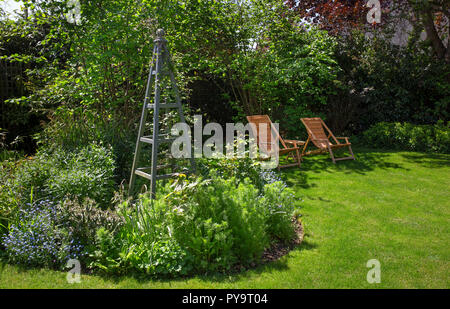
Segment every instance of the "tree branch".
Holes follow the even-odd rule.
[[[436,54],[439,59],[445,59],[446,53],[448,52],[437,31],[434,22],[432,12],[430,8],[426,8],[421,12],[422,20],[423,23],[427,34],[427,38],[431,41],[433,48]]]

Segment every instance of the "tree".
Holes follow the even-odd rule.
[[[433,49],[438,59],[443,60],[448,64],[450,63],[450,2],[447,0],[407,0],[413,10],[414,14],[412,17],[412,22],[415,27],[422,27],[425,31]]]
[[[320,28],[328,31],[332,34],[341,34],[350,30],[361,27],[365,21],[365,16],[364,12],[368,10],[365,6],[366,0],[288,0],[287,5],[303,18],[310,22],[317,24]]]
[[[427,35],[427,39],[430,43],[433,51],[438,59],[450,64],[450,29],[449,25],[450,17],[450,2],[447,0],[380,0],[382,11],[382,19],[380,25],[376,26],[383,31],[383,28],[391,30],[397,26],[398,22],[407,20],[414,28],[412,34],[419,34],[425,30]],[[327,30],[330,34],[337,35],[343,35],[351,33],[352,30],[359,29],[366,31],[371,31],[371,27],[367,22],[366,17],[369,9],[366,5],[368,0],[288,0],[287,5],[302,17],[311,22],[318,24],[320,28]],[[419,39],[419,35],[415,36]]]

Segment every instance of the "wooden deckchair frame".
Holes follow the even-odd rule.
[[[284,155],[291,155],[295,162],[290,164],[282,165],[278,164],[278,169],[296,166],[300,167],[301,165],[300,146],[306,143],[304,141],[290,140],[286,140],[282,139],[275,127],[273,125],[268,115],[254,115],[246,117],[251,126],[253,133],[257,140],[257,144],[268,156],[272,152],[278,150],[279,156]],[[266,146],[270,147],[271,143],[270,141],[266,142],[260,140],[260,123],[266,124],[268,129],[270,127],[271,133],[278,139],[282,147],[280,149],[277,144],[277,149],[268,149]]]
[[[308,133],[308,138],[303,148],[302,152],[301,157],[309,155],[318,154],[329,152],[329,153],[334,164],[337,161],[344,160],[355,159],[348,137],[335,137],[334,135],[321,118],[301,118],[302,122],[306,128]],[[342,148],[347,146],[351,155],[351,156],[339,158],[335,158],[332,150]],[[307,147],[310,142],[315,145],[319,149],[307,152],[306,151]],[[342,143],[338,140],[345,140],[345,143]],[[328,132],[327,136],[324,130],[324,128]],[[333,139],[330,142],[330,136]],[[335,144],[332,143],[333,140]]]

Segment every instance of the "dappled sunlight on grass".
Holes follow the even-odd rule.
[[[434,154],[412,153],[402,153],[401,156],[406,159],[407,159],[407,161],[415,163],[428,168],[435,168],[450,167],[450,162],[449,155],[443,154]]]

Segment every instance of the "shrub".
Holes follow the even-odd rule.
[[[2,238],[2,244],[5,248],[6,255],[11,262],[28,266],[36,266],[59,267],[63,266],[69,259],[80,258],[84,255],[83,246],[73,240],[71,233],[63,227],[57,224],[57,209],[51,201],[45,200],[37,203],[30,204],[20,210],[16,222],[12,223],[9,228],[9,233]]]
[[[274,182],[264,186],[264,194],[261,202],[264,206],[263,208],[265,212],[265,223],[267,227],[267,231],[271,238],[286,242],[292,240],[295,235],[292,226],[292,216],[295,209],[295,197],[292,190],[288,188],[284,183],[280,181]]]
[[[197,160],[200,174],[204,177],[210,177],[211,173],[227,179],[233,177],[236,181],[238,183],[242,181],[246,178],[250,179],[252,183],[259,188],[262,188],[263,184],[263,179],[261,179],[262,168],[260,162],[251,159],[247,156],[243,158],[224,157],[220,158],[202,158]]]
[[[15,161],[7,160],[2,162],[0,166],[0,235],[7,231],[7,226],[15,217],[20,206],[28,202],[31,196],[37,197],[43,195],[39,194],[46,180],[49,176],[49,171],[53,163],[46,162],[42,162],[39,160],[33,160],[30,158],[26,158]]]
[[[407,45],[401,46],[392,43],[391,29],[386,28],[372,31],[369,39],[365,29],[354,31],[348,35],[338,37],[338,45],[336,50],[335,57],[342,69],[338,77],[343,89],[339,90],[337,94],[329,97],[326,107],[326,122],[334,131],[363,132],[379,122],[410,122],[420,124],[427,124],[434,123],[440,119],[449,120],[448,107],[450,92],[450,85],[448,81],[449,67],[444,61],[440,61],[428,50],[429,46],[413,35]]]
[[[246,178],[250,179],[251,183],[261,191],[264,185],[276,181],[281,181],[281,179],[277,173],[273,170],[263,169],[262,166],[261,161],[250,158],[247,143],[246,145],[246,149],[243,154],[243,157],[231,157],[225,156],[213,158],[203,158],[197,159],[198,170],[203,177],[208,178],[216,176],[227,179],[232,178],[236,179],[236,184],[238,184]]]
[[[18,200],[17,193],[12,190],[13,189],[10,183],[11,176],[13,173],[15,166],[15,162],[7,160],[0,163],[0,169],[0,238],[7,230],[8,221],[15,215],[18,205]]]
[[[8,223],[14,220],[17,210],[29,200],[31,194],[35,200],[45,199],[52,200],[55,204],[64,201],[67,197],[82,204],[85,198],[93,199],[98,206],[105,208],[109,206],[115,188],[114,175],[115,165],[110,149],[96,144],[92,144],[72,152],[59,150],[41,151],[35,156],[16,161],[6,160],[0,166],[0,236],[7,231]]]
[[[271,43],[261,42],[264,47],[251,54],[249,59],[241,64],[243,75],[248,81],[244,89],[249,89],[249,93],[254,96],[253,100],[259,104],[251,110],[247,110],[245,114],[268,113],[274,121],[279,122],[282,129],[286,131],[284,135],[294,138],[303,138],[303,130],[299,130],[299,118],[316,115],[324,116],[327,111],[327,101],[329,96],[334,95],[340,89],[341,85],[337,78],[341,70],[335,59],[334,52],[336,45],[336,40],[325,32],[312,27],[305,31],[299,31],[295,27],[295,22],[273,16],[277,23],[265,29],[264,35]],[[282,13],[283,16],[290,13]]]
[[[92,144],[73,152],[54,150],[41,151],[35,157],[20,161],[6,169],[2,169],[0,177],[0,184],[6,193],[0,194],[0,199],[9,205],[16,201],[23,203],[27,200],[32,190],[36,199],[45,198],[56,202],[63,200],[67,197],[81,201],[87,198],[93,199],[101,206],[108,207],[114,191],[115,183],[113,179],[115,166],[111,151],[107,148],[96,144]]]
[[[281,182],[275,180],[269,172],[268,180],[272,182],[267,184],[260,190],[247,178],[239,182],[233,177],[224,180],[212,171],[209,178],[197,178],[187,179],[184,175],[168,184],[158,192],[155,200],[151,200],[147,194],[141,195],[135,203],[124,201],[119,208],[119,213],[123,216],[125,223],[115,234],[102,228],[97,233],[96,249],[91,256],[91,267],[111,273],[138,272],[160,277],[175,276],[203,272],[221,272],[229,270],[236,264],[247,265],[259,261],[265,248],[269,246],[272,240],[288,241],[294,236],[294,227],[291,221],[295,202],[292,192]]]
[[[34,157],[30,157],[15,162],[2,172],[2,177],[1,181],[4,188],[13,195],[11,200],[11,196],[7,197],[10,201],[5,201],[9,204],[14,202],[21,204],[27,202],[31,193],[35,196],[35,199],[47,196],[44,192],[46,183],[49,179],[54,169],[58,168],[58,160],[42,155]]]
[[[96,250],[90,256],[91,260],[90,267],[100,269],[108,273],[114,273],[119,274],[128,272],[143,273],[153,276],[162,276],[166,277],[187,274],[190,268],[189,258],[185,250],[180,247],[176,240],[170,237],[170,228],[165,217],[166,206],[163,203],[156,201],[153,205],[148,197],[142,195],[135,206],[128,209],[128,202],[123,203],[121,213],[125,222],[119,231],[115,234],[109,231],[104,228],[100,228],[97,232]]]
[[[189,188],[190,193],[179,192],[189,197],[184,203],[177,203],[178,207],[174,215],[174,235],[194,257],[196,269],[200,271],[228,270],[233,263],[238,261],[244,265],[258,260],[264,249],[268,244],[268,238],[265,231],[264,212],[258,198],[259,192],[247,178],[236,187],[234,179],[224,180],[217,177],[210,180],[200,181],[193,189]],[[187,188],[189,183],[184,184]]]
[[[68,110],[61,108],[52,116],[52,120],[37,137],[38,141],[43,149],[59,149],[65,152],[78,152],[80,149],[99,142],[103,145],[108,145],[108,149],[114,158],[116,170],[115,176],[115,180],[119,182],[123,179],[129,177],[133,158],[130,154],[134,151],[137,129],[130,128],[119,121],[113,121],[90,110]]]
[[[392,123],[382,122],[373,126],[362,134],[361,142],[368,145],[379,148],[389,148],[416,151],[450,153],[450,127],[442,122],[439,122],[435,125],[416,125],[409,123]]]
[[[122,218],[113,210],[108,209],[104,210],[100,209],[94,200],[88,198],[82,203],[76,200],[67,200],[57,205],[58,221],[65,226],[72,236],[75,239],[85,246],[95,245],[96,237],[96,231],[101,228],[114,232],[123,224]]]
[[[92,144],[74,153],[69,154],[61,169],[57,169],[46,184],[48,194],[58,200],[62,200],[66,196],[81,200],[87,197],[92,199],[102,206],[108,206],[114,191],[114,162],[110,149]]]

